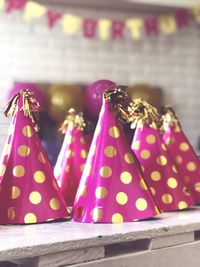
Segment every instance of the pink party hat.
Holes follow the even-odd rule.
[[[186,184],[196,201],[200,203],[200,162],[195,152],[183,131],[179,121],[175,114],[174,110],[170,107],[166,107],[163,111],[163,128],[162,126],[163,134],[162,136],[170,154],[175,160],[179,172],[182,176]]]
[[[39,108],[37,101],[33,98],[31,93],[27,90],[23,90],[12,99],[5,112],[6,115],[13,115],[4,151],[1,160],[0,167],[0,224],[24,224],[44,222],[51,220],[64,218],[69,215],[67,209],[65,202],[62,197],[49,162],[40,142],[37,132],[36,115]]]
[[[87,144],[85,139],[84,130],[86,125],[82,113],[76,114],[74,109],[70,109],[67,115],[65,120],[60,129],[61,132],[65,134],[65,136],[63,144],[54,169],[54,174],[60,187],[61,192],[63,196],[66,201],[67,205],[73,206],[74,200],[80,180],[84,167],[89,148]]]
[[[151,217],[160,213],[155,205],[141,174],[138,162],[133,152],[130,148],[127,142],[121,126],[116,116],[114,107],[118,100],[125,98],[125,93],[119,89],[109,90],[104,93],[103,103],[99,118],[83,173],[79,186],[75,200],[73,216],[74,221],[81,222],[115,223],[128,222],[139,220]],[[116,97],[115,101],[112,97]]]
[[[195,204],[195,203],[185,183],[179,173],[174,162],[167,149],[158,130],[161,122],[161,117],[157,110],[146,102],[139,99],[134,101],[132,117],[133,123],[133,127],[136,128],[132,144],[132,148],[136,155],[141,165],[144,172],[146,182],[150,188],[155,201],[160,210],[165,211],[169,211],[183,209],[187,208]]]

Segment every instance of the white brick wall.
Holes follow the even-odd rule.
[[[108,41],[104,42],[97,39],[88,40],[80,36],[72,37],[65,35],[62,31],[58,24],[52,31],[48,29],[44,18],[28,25],[23,23],[19,12],[14,12],[11,14],[7,15],[1,11],[0,14],[0,152],[5,139],[5,134],[9,120],[3,118],[2,111],[6,92],[11,86],[14,81],[19,81],[44,82],[50,83],[59,82],[75,82],[90,83],[95,80],[104,78],[113,80],[120,84],[129,84],[137,82],[147,83],[162,87],[164,91],[165,103],[175,105],[182,122],[185,131],[193,145],[197,146],[197,140],[200,135],[200,106],[199,102],[200,96],[200,51],[199,47],[200,39],[200,30],[199,25],[192,23],[190,27],[178,32],[174,35],[170,36],[162,36],[155,38],[144,38],[138,42],[131,40],[128,36],[122,41]],[[74,10],[70,10],[76,14],[83,14],[89,17],[104,17],[122,19],[131,15],[130,14],[89,10]]]

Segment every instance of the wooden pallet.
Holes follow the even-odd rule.
[[[136,222],[119,224],[84,224],[72,222],[60,222],[21,226],[0,226],[0,267],[14,266],[4,262],[13,262],[19,266],[36,267],[56,267],[60,266],[87,267],[141,267],[145,266],[152,267],[200,267],[200,206],[191,210],[176,212],[164,213],[153,219],[140,222]]]

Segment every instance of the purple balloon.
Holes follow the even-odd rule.
[[[108,89],[113,89],[116,87],[116,83],[112,82],[114,81],[106,80],[98,80],[86,88],[85,95],[86,108],[93,116],[97,118],[99,115],[100,110],[102,105],[102,100],[104,91]]]
[[[33,95],[39,103],[41,108],[42,109],[47,102],[47,101],[46,97],[44,93],[38,85],[31,83],[26,83],[18,82],[13,85],[13,86],[9,91],[6,97],[6,99],[8,102],[18,93],[23,89],[28,89],[31,93],[32,91]]]

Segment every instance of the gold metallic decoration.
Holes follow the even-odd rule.
[[[113,89],[109,89],[104,92],[104,100],[110,103],[112,108],[116,113],[119,119],[124,120],[122,121],[129,122],[130,120],[130,119],[132,111],[132,106],[133,104],[125,91],[126,90],[124,90],[120,88],[117,88]]]
[[[131,107],[132,110],[131,110],[129,118],[129,122],[131,122],[131,128],[133,129],[139,126],[141,126],[145,124],[149,125],[150,127],[155,129],[159,129],[161,125],[161,116],[156,108],[151,105],[144,100],[140,99],[135,99],[132,104]],[[151,143],[155,140],[150,137],[151,140],[150,141]]]
[[[76,114],[75,109],[71,108],[72,109],[69,109],[66,115],[66,117],[59,130],[61,132],[64,134],[65,134],[68,127],[74,127],[81,131],[83,131],[85,129],[86,125],[82,112],[77,113]],[[71,138],[71,142],[73,141]]]
[[[173,108],[169,106],[167,106],[163,108],[162,113],[162,119],[163,123],[161,129],[161,131],[166,131],[169,126],[174,127],[172,128],[176,131],[174,132],[180,132],[181,130],[181,126]]]
[[[38,131],[39,131],[38,120],[39,108],[39,104],[33,96],[33,94],[28,91],[30,90],[26,89],[23,89],[10,101],[4,112],[4,113],[7,117],[12,116],[13,116],[16,114],[18,105],[17,105],[20,95],[22,96],[23,105],[22,108],[23,111],[25,116],[30,118],[34,125],[35,130]]]

